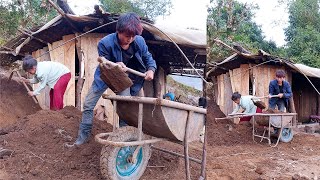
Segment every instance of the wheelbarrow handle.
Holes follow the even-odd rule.
[[[120,65],[111,61],[106,59],[107,58],[102,57],[98,57],[98,62],[100,63],[104,63],[106,64],[114,67],[115,66],[120,66]],[[146,77],[146,74],[140,72],[127,67],[127,72],[143,77]]]
[[[269,96],[268,94],[268,96],[254,97],[256,99],[262,99],[270,97]],[[272,95],[270,96],[271,98],[275,97],[279,97],[279,95]]]

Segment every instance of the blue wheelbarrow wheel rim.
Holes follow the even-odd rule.
[[[136,163],[131,163],[127,161],[128,157],[133,155],[133,154],[135,150],[138,146],[128,146],[126,147],[122,147],[118,152],[116,160],[116,166],[117,172],[120,176],[124,177],[128,177],[135,173],[140,166],[142,162],[143,158],[143,152],[141,147],[138,154],[137,153],[137,158]]]
[[[292,140],[293,136],[292,129],[290,128],[284,128],[281,133],[281,139],[279,139],[283,142],[288,142]]]

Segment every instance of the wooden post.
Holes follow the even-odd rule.
[[[315,95],[318,97],[317,100],[317,108],[318,106],[317,111],[317,115],[320,116],[320,96],[319,95]]]
[[[292,113],[296,113],[294,102],[293,97],[292,95],[290,99],[289,97],[289,109],[290,111],[288,112]],[[297,116],[294,116],[293,119],[293,126],[296,127],[297,125]]]
[[[117,109],[117,101],[115,101],[117,100],[113,101],[113,131],[114,133],[116,129],[119,128],[119,120],[116,113]]]
[[[84,73],[85,65],[84,56],[83,52],[81,48],[81,40],[79,39],[76,40],[76,45],[77,53],[79,61],[79,74],[77,83],[76,88],[76,108],[80,110],[81,110],[81,94],[84,82]],[[77,37],[77,34],[76,35]]]
[[[204,137],[203,148],[202,158],[201,169],[201,175],[199,179],[205,179],[206,175],[206,159],[207,151],[206,153],[207,141],[207,120],[205,117],[205,124],[204,122],[205,127],[204,125],[205,129]]]
[[[191,119],[193,116],[193,111],[189,111],[187,120],[186,121],[185,133],[184,138],[184,148],[185,162],[186,178],[188,180],[190,180],[191,179],[190,170],[189,158],[188,149],[188,144],[189,128]]]
[[[138,137],[138,141],[141,141],[142,139],[142,128],[143,114],[143,103],[139,103],[139,107],[138,118],[138,133],[139,131]]]

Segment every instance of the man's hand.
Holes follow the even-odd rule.
[[[30,96],[34,96],[33,91],[29,91],[28,94]]]
[[[149,81],[153,80],[154,76],[154,72],[152,70],[148,70],[145,74],[146,74],[145,80]]]
[[[119,64],[121,68],[125,73],[128,69],[124,63],[122,62],[117,62],[118,66]]]
[[[282,98],[284,94],[282,93],[281,93],[277,95],[279,96],[277,97]]]
[[[30,83],[30,80],[23,77],[21,77],[20,80],[21,82]]]

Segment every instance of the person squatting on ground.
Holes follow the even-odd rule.
[[[23,70],[35,76],[31,79],[27,79],[22,76],[21,81],[33,84],[40,83],[39,87],[33,91],[28,92],[29,96],[34,96],[39,95],[42,90],[48,85],[51,88],[50,93],[50,110],[59,110],[63,108],[63,98],[68,84],[71,78],[71,74],[69,69],[64,65],[60,63],[56,62],[48,61],[39,62],[30,55],[23,58]]]
[[[276,78],[269,83],[269,109],[275,109],[277,105],[279,111],[284,112],[286,107],[287,110],[288,108],[289,97],[290,99],[292,96],[292,91],[289,82],[285,81],[285,74],[284,70],[277,70],[276,73]],[[277,95],[280,97],[270,97],[273,95]]]
[[[116,32],[108,35],[101,39],[98,44],[98,53],[100,57],[104,57],[108,60],[117,63],[121,66],[123,71],[126,71],[128,67],[145,73],[147,77],[143,78],[129,73],[129,78],[133,81],[133,85],[129,88],[117,94],[119,95],[132,96],[137,96],[143,86],[144,80],[152,81],[154,77],[154,73],[157,67],[155,61],[150,53],[143,37],[141,36],[143,29],[140,19],[135,13],[127,13],[120,16],[116,25]],[[94,76],[93,82],[86,96],[83,107],[82,120],[79,127],[78,137],[74,144],[76,145],[80,145],[86,142],[90,136],[93,123],[93,110],[97,102],[108,87],[100,77],[100,67],[97,66]],[[122,126],[126,123],[122,120],[120,120],[120,126]]]
[[[262,109],[259,108],[253,103],[252,98],[254,98],[254,96],[249,95],[245,96],[241,96],[241,94],[237,92],[234,92],[231,97],[232,101],[234,101],[237,105],[233,111],[230,115],[233,115],[237,113],[240,109],[240,107],[245,110],[244,111],[243,113],[247,114],[262,113]],[[249,121],[251,121],[250,120],[252,116],[248,116],[240,118],[240,122]]]

